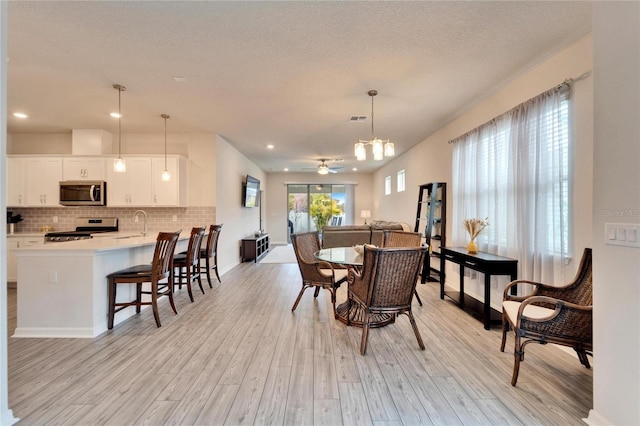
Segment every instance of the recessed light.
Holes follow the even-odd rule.
[[[353,171],[357,171],[358,170],[357,167],[355,167],[351,170]]]
[[[179,82],[185,82],[188,80],[185,77],[181,76],[174,76],[173,79],[174,81]]]
[[[266,147],[269,149],[274,149],[274,145],[272,144],[268,144]]]
[[[290,170],[288,168],[284,168],[284,172],[288,172]]]
[[[110,116],[114,118],[119,118],[123,117],[118,113],[116,112],[112,112],[111,114],[110,112]]]
[[[26,114],[18,112],[17,112],[13,114],[15,116],[13,117],[24,119],[28,118],[28,116]]]

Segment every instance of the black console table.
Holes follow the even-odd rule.
[[[254,260],[257,264],[257,261],[267,254],[270,248],[270,241],[269,234],[264,233],[258,236],[243,238],[242,241],[242,262],[249,260]]]
[[[440,268],[440,298],[444,299],[445,294],[456,302],[460,307],[483,321],[485,329],[489,330],[492,323],[501,323],[501,313],[490,307],[490,296],[491,290],[490,281],[491,275],[509,275],[512,281],[517,280],[517,260],[510,258],[483,252],[471,254],[463,247],[441,247]],[[484,274],[484,302],[479,301],[464,293],[464,271],[465,267],[475,270]],[[447,260],[460,265],[460,287],[459,292],[445,291],[445,264]],[[511,290],[512,294],[517,294],[515,285]]]

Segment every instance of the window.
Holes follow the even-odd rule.
[[[398,171],[397,176],[397,192],[404,192],[405,190],[405,169]]]
[[[520,278],[546,282],[561,282],[563,267],[570,254],[570,157],[569,116],[570,86],[563,85],[541,94],[454,141],[453,171],[454,223],[460,223],[469,218],[488,218],[490,225],[477,240],[482,250],[519,259]],[[455,242],[466,245],[468,238],[459,227],[453,226]]]
[[[391,194],[391,176],[387,176],[385,179],[385,195],[387,195]]]
[[[290,233],[315,231],[320,230],[325,226],[329,225],[333,226],[348,225],[353,223],[354,185],[350,184],[287,184],[288,200],[288,225]]]

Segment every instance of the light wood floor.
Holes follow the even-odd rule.
[[[395,324],[371,331],[367,356],[358,355],[360,328],[348,327],[333,319],[326,290],[316,300],[309,289],[294,314],[290,310],[301,285],[297,265],[244,263],[231,271],[203,295],[196,291],[193,305],[184,291],[177,293],[178,316],[165,303],[161,308],[162,327],[157,329],[149,309],[95,339],[9,339],[9,405],[22,424],[126,425],[131,424],[212,425],[225,424],[328,425],[499,424],[580,425],[592,406],[592,372],[582,367],[576,358],[554,347],[529,344],[516,389],[511,386],[513,335],[508,342],[508,352],[499,352],[500,330],[484,331],[482,324],[445,300],[439,300],[436,285],[418,285],[424,307],[414,303],[414,312],[427,350],[420,351],[406,316],[399,317]],[[15,290],[9,290],[9,335],[15,327]],[[338,300],[345,300],[342,287]]]

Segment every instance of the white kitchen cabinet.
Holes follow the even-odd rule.
[[[26,196],[25,192],[26,186],[26,170],[25,166],[26,162],[25,158],[21,157],[7,157],[6,181],[7,201],[7,207],[23,207],[26,203]]]
[[[59,183],[62,179],[62,158],[58,157],[26,157],[26,206],[36,207],[53,206],[59,206]]]
[[[96,180],[100,181],[105,180],[106,176],[105,170],[106,168],[106,159],[102,157],[65,157],[63,160],[63,180]]]
[[[111,207],[138,207],[152,206],[151,157],[123,157],[126,163],[126,173],[115,172],[112,167],[107,167],[107,205]]]
[[[44,244],[44,236],[42,235],[25,236],[7,235],[7,282],[11,282],[13,283],[17,282],[17,263],[15,250],[19,248],[34,246]]]
[[[164,207],[186,207],[186,161],[184,157],[178,156],[166,156],[167,168],[171,177],[169,181],[163,181],[161,177],[165,167],[165,157],[156,158],[152,158],[152,174],[153,206]]]

